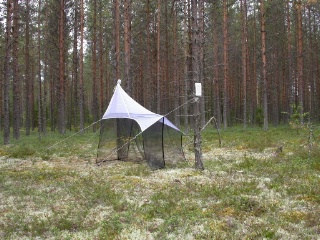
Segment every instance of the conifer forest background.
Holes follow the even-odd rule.
[[[320,116],[320,2],[316,0],[144,0],[137,1],[127,0],[36,0],[0,0],[0,124],[5,145],[13,138],[18,140],[22,134],[28,135],[33,131],[38,131],[41,136],[50,131],[57,131],[63,135],[68,130],[80,130],[101,118],[107,107],[117,80],[121,79],[123,88],[138,102],[152,111],[162,114],[170,113],[169,118],[178,126],[188,127],[192,123],[194,83],[202,83],[203,93],[199,105],[202,126],[214,116],[220,129],[241,123],[243,127],[259,125],[266,131],[270,123],[274,126],[288,123],[291,116],[298,111],[302,117],[307,112],[307,120],[318,124]]]

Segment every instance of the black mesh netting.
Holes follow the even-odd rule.
[[[112,119],[102,120],[101,123],[100,138],[97,153],[97,163],[108,162],[114,160],[130,161],[137,162],[146,160],[152,170],[162,168],[166,165],[175,165],[185,160],[182,148],[182,133],[164,124],[164,117],[163,119],[155,123],[142,133],[137,122],[131,119]]]

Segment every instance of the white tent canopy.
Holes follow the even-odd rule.
[[[102,118],[99,142],[97,153],[97,163],[112,161],[117,160],[138,162],[142,160],[146,161],[152,169],[157,169],[165,167],[165,164],[174,165],[185,160],[182,147],[182,132],[164,116],[151,112],[138,103],[125,92],[120,85],[119,79],[108,107]]]
[[[118,80],[118,82],[115,88],[114,93],[111,99],[108,107],[102,118],[103,119],[122,118],[126,118],[131,119],[136,121],[140,127],[142,132],[158,121],[164,119],[164,124],[179,131],[181,131],[165,117],[161,115],[152,112],[145,108],[128,95],[122,88],[120,84],[121,81]]]

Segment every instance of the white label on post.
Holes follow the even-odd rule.
[[[201,97],[202,95],[202,90],[201,83],[195,83],[195,96]]]

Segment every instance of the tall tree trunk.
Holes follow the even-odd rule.
[[[102,1],[100,1],[99,4],[99,83],[100,81],[99,88],[100,91],[99,96],[99,110],[99,119],[102,117],[104,109],[104,57],[104,52],[105,52],[103,48],[103,22],[102,20],[103,16],[102,11],[103,13],[103,8]]]
[[[301,0],[298,0],[294,3],[296,4],[297,18],[297,30],[298,38],[297,55],[297,59],[298,89],[298,105],[301,105],[300,112],[301,117],[304,109],[304,91],[303,70],[303,42],[302,21],[302,9],[301,11],[302,5]],[[302,122],[303,122],[303,118],[302,116],[300,120]]]
[[[246,0],[241,0],[242,23],[242,69],[243,89],[243,123],[245,129],[247,126],[247,36],[247,7]]]
[[[13,24],[12,29],[13,33],[13,135],[15,139],[19,139],[20,137],[21,112],[21,86],[19,72],[19,57],[18,53],[19,49],[18,50],[19,38],[19,9],[18,0],[14,0],[13,3],[14,4],[13,11]]]
[[[173,13],[173,77],[174,91],[173,89],[174,95],[174,110],[175,108],[174,115],[174,124],[178,127],[180,127],[180,123],[179,118],[178,116],[180,111],[179,106],[180,89],[179,85],[178,66],[178,45],[177,26],[177,12],[176,5],[175,7],[174,5],[172,15]]]
[[[51,131],[55,131],[57,126],[57,114],[59,102],[59,68],[60,64],[59,60],[60,56],[59,47],[59,41],[60,31],[59,27],[60,5],[60,1],[51,1],[49,5],[45,9],[45,19],[47,23],[46,27],[44,28],[45,32],[45,37],[46,43],[49,46],[45,48],[45,57],[46,63],[45,67],[46,73],[45,80],[47,83],[48,90],[47,92],[48,100],[48,105],[49,119],[50,127]]]
[[[162,106],[162,110],[163,114],[168,112],[169,102],[170,101],[166,100],[170,98],[170,83],[169,78],[170,80],[169,74],[170,76],[169,57],[169,53],[168,28],[168,8],[167,4],[165,4],[164,9],[165,10],[164,17],[164,33],[161,34],[166,36],[165,37],[165,44],[164,42],[165,49],[161,51],[164,55],[161,61],[163,64],[161,68],[163,73],[162,74],[160,80],[162,82],[161,86]]]
[[[198,17],[199,11],[197,0],[191,0],[192,16],[192,66],[193,80],[194,84],[197,83],[201,83],[200,74],[200,55],[199,42],[200,44],[199,37],[199,21]],[[204,168],[202,160],[202,144],[200,120],[201,120],[200,105],[200,99],[196,97],[195,99],[194,106],[194,140],[195,162],[195,168],[203,170]]]
[[[84,49],[83,50],[84,44],[84,0],[80,0],[80,43],[79,62],[79,75],[80,73],[79,80],[79,118],[80,128],[81,132],[83,132],[84,126],[84,71],[83,67],[84,59],[83,53]]]
[[[314,83],[314,75],[313,64],[314,58],[313,45],[314,45],[312,36],[311,17],[310,4],[305,7],[307,8],[308,24],[308,57],[308,63],[309,73],[307,77],[305,78],[309,79],[308,84],[311,90],[307,91],[308,99],[308,113],[309,111],[308,119],[309,124],[311,121],[311,117],[315,115],[314,107],[316,104],[316,102],[314,98],[314,92],[316,91],[316,87]]]
[[[78,106],[78,54],[78,11],[78,2],[76,2],[74,8],[74,13],[73,34],[73,44],[72,65],[72,83],[70,94],[70,100],[71,104],[69,105],[70,107],[70,131],[73,123],[75,128],[77,125],[78,109],[73,106]]]
[[[290,6],[290,0],[287,0],[286,4],[287,10],[287,49],[288,67],[288,71],[287,69],[288,74],[287,87],[288,105],[288,111],[290,115],[293,113],[294,95],[294,83],[292,71],[293,67],[292,66],[293,59],[292,58],[292,44],[291,25],[291,18],[290,13],[291,15]]]
[[[0,58],[0,88],[1,86],[0,95],[0,132],[3,131],[3,99],[3,95],[4,79],[3,80],[4,74],[4,64],[5,56],[4,54],[2,58]],[[6,36],[5,35],[5,31],[2,31],[2,29],[0,29],[0,33],[3,38],[4,41],[2,46],[4,50],[3,54],[5,51],[5,40]]]
[[[41,72],[41,16],[41,0],[39,0],[38,5],[38,17],[37,22],[38,30],[37,34],[38,48],[38,74],[37,72],[38,78],[38,130],[39,138],[41,138],[41,134],[44,133],[45,133],[44,119],[43,108],[42,83]]]
[[[30,12],[29,0],[26,0],[26,18],[25,39],[25,87],[25,117],[25,121],[26,135],[28,136],[30,135],[31,113],[31,106],[30,106],[32,102],[31,99],[31,94],[30,83],[31,79],[30,72],[31,71],[30,66],[30,53],[29,48],[30,36],[29,32]]]
[[[116,82],[119,78],[120,80],[120,4],[119,0],[114,0],[115,14],[114,20],[115,28],[115,78]]]
[[[266,50],[266,37],[265,18],[264,0],[260,0],[260,5],[261,23],[261,41],[262,45],[261,49],[262,53],[262,70],[263,86],[262,84],[263,92],[263,107],[264,121],[264,125],[263,127],[266,132],[268,129],[268,103],[267,80],[267,72],[266,67],[267,69]]]
[[[161,90],[160,79],[160,74],[161,74],[160,70],[161,65],[160,64],[160,44],[161,44],[160,40],[161,34],[160,30],[161,16],[161,0],[158,0],[157,19],[157,61],[156,59],[157,65],[157,76],[156,74],[157,80],[156,88],[157,94],[157,113],[160,113],[161,101],[161,97],[160,95],[161,93],[160,88]]]
[[[188,129],[189,121],[188,112],[189,104],[187,104],[188,100],[189,90],[189,80],[190,82],[189,75],[190,70],[189,68],[190,64],[189,63],[191,58],[190,49],[190,43],[191,45],[190,36],[190,0],[186,0],[186,2],[184,2],[184,19],[183,23],[184,35],[184,42],[183,40],[184,48],[184,97],[184,101],[185,105],[183,109],[184,121],[185,129]]]
[[[205,61],[204,56],[204,0],[198,0],[198,6],[199,4],[198,13],[199,17],[198,22],[198,26],[199,32],[198,36],[199,52],[199,61],[198,66],[199,64],[199,81],[202,85],[202,89],[206,89],[204,72],[204,65]],[[200,98],[200,124],[202,128],[205,124],[205,101],[204,96],[203,97]],[[203,96],[204,92],[203,90]]]
[[[35,65],[33,64],[31,64],[31,73],[30,73],[32,81],[30,81],[31,97],[30,96],[31,102],[30,104],[31,108],[31,130],[34,131],[35,127],[35,95],[35,81],[32,79],[35,79],[36,74]]]
[[[92,90],[92,110],[94,121],[94,122],[98,121],[98,108],[97,87],[97,0],[93,0],[93,27],[92,46],[92,85],[93,83]],[[97,125],[93,125],[93,130],[95,130]]]
[[[111,97],[113,87],[114,87],[113,81],[109,80],[111,79],[111,73],[108,66],[110,65],[110,57],[109,43],[107,39],[104,41],[106,41],[105,45],[106,50],[105,59],[105,65],[106,67],[104,68],[105,72],[104,71],[105,80],[105,84],[104,91],[105,89],[104,106],[108,105],[107,104],[107,103]]]
[[[4,144],[9,144],[10,142],[10,119],[9,98],[9,94],[10,82],[9,75],[10,69],[9,61],[10,63],[11,53],[12,41],[10,33],[12,24],[12,19],[13,5],[11,0],[7,0],[6,28],[5,47],[4,71],[3,86],[3,99],[4,103],[3,108],[3,120],[4,130],[3,134],[4,140]]]
[[[126,89],[128,94],[132,96],[132,86],[131,67],[131,0],[124,0],[124,47],[125,67],[125,73]]]
[[[224,73],[223,92],[223,119],[224,129],[226,129],[228,124],[227,120],[228,114],[227,110],[228,108],[228,93],[227,89],[229,80],[228,79],[228,74],[229,76],[228,69],[228,15],[227,4],[227,0],[223,0],[223,34],[224,38],[223,43],[223,53]]]
[[[251,110],[251,116],[252,124],[254,124],[256,119],[255,118],[257,114],[258,109],[258,105],[260,108],[260,101],[258,84],[257,77],[257,32],[256,21],[254,21],[253,25],[253,29],[252,52],[252,61],[251,74],[252,83],[250,84]],[[254,4],[253,15],[255,19],[256,17],[256,9]]]
[[[144,81],[144,86],[150,86],[150,87],[143,89],[144,93],[144,105],[149,109],[151,109],[152,103],[151,98],[154,86],[154,82],[152,76],[152,70],[151,51],[151,43],[150,24],[151,24],[150,17],[150,0],[147,0],[146,5],[146,29],[145,29],[147,36],[147,44],[146,48],[147,54],[146,73],[145,82]]]
[[[143,51],[140,51],[138,54],[138,70],[136,75],[138,75],[135,82],[134,92],[131,93],[132,96],[135,96],[136,99],[144,105],[145,97],[145,92],[143,89],[145,79],[144,76],[145,71],[146,71],[143,65],[145,60],[145,56]],[[139,45],[142,44],[143,39],[141,35],[141,33],[138,38]]]
[[[314,70],[315,72],[315,81],[314,85],[316,86],[314,90],[315,92],[315,99],[316,103],[315,108],[316,110],[315,115],[319,117],[314,118],[316,119],[314,120],[319,121],[320,115],[320,106],[319,108],[320,102],[320,81],[317,80],[320,78],[320,62],[319,58],[316,58],[316,62],[315,60],[316,66]],[[317,23],[316,14],[314,14],[313,19],[313,32],[315,39],[318,33],[319,35],[318,27],[317,29],[318,24]],[[317,53],[319,52],[319,42],[317,41],[315,41],[314,52]]]
[[[312,84],[311,82],[312,88],[311,86],[312,92],[312,100],[310,100],[311,108],[312,109],[309,115],[310,117],[315,116],[319,116],[319,103],[318,99],[319,95],[319,80],[318,82],[319,76],[318,72],[319,68],[319,58],[318,58],[316,53],[318,53],[319,52],[318,47],[317,40],[316,42],[317,36],[316,28],[317,30],[316,16],[316,12],[312,11],[312,6],[309,6],[308,9],[310,17],[310,41],[311,45],[310,48],[310,52],[312,52],[312,59],[309,63],[311,71],[311,78]],[[316,122],[316,118],[312,120]],[[315,65],[314,67],[314,63],[316,63]]]
[[[46,134],[47,128],[47,108],[48,96],[48,92],[50,91],[49,87],[50,83],[49,70],[48,71],[49,56],[48,49],[46,48],[44,48],[44,71],[43,92],[43,111],[42,109],[43,115],[43,126],[44,134]],[[45,14],[45,22],[48,22],[48,12],[46,9]],[[48,34],[48,31],[43,30],[44,38],[47,38]],[[41,13],[41,12],[39,9],[39,17]]]
[[[65,0],[60,0],[60,7],[59,28],[59,96],[58,115],[59,133],[64,134],[66,133],[65,114],[65,58],[64,54],[65,54],[64,48],[65,44],[64,34],[65,20],[65,12],[64,14],[65,6]]]
[[[214,67],[213,74],[214,96],[214,115],[216,116],[217,122],[218,127],[220,128],[221,124],[221,112],[220,91],[220,85],[221,87],[219,76],[219,45],[218,28],[218,24],[219,22],[217,16],[218,2],[216,1],[214,2],[213,21],[213,63]]]

